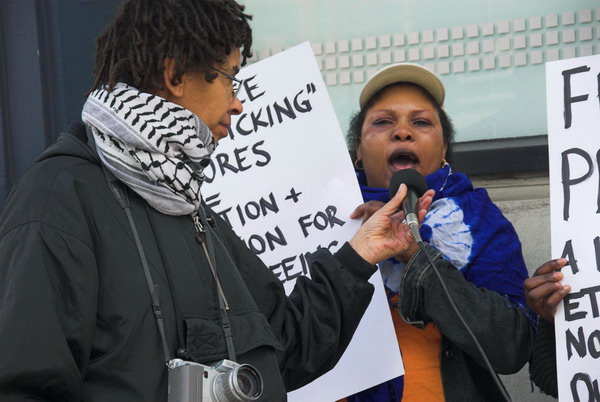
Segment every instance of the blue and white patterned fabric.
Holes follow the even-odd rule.
[[[461,271],[466,280],[480,287],[495,291],[506,296],[514,308],[521,308],[528,316],[534,328],[535,316],[527,306],[523,290],[523,282],[528,276],[521,250],[521,244],[512,225],[492,202],[485,189],[474,189],[471,182],[464,174],[452,172],[450,165],[446,165],[426,178],[429,189],[436,190],[433,202],[420,228],[422,238],[441,252],[443,256]],[[403,375],[347,398],[349,402],[397,401],[403,390],[404,380]],[[404,264],[393,259],[378,263],[390,301],[397,294]],[[365,202],[373,200],[388,202],[390,198],[387,189],[367,187],[365,173],[361,170],[357,175]],[[392,309],[396,310],[397,306],[392,304]]]
[[[523,289],[523,282],[528,276],[521,249],[521,244],[512,225],[502,214],[490,199],[485,189],[478,188],[474,189],[470,180],[463,173],[453,173],[448,163],[442,168],[426,177],[428,187],[436,191],[432,205],[420,229],[422,239],[437,249],[462,272],[465,278],[479,287],[483,287],[500,293],[529,313],[525,300]],[[379,263],[386,287],[396,293],[403,264],[393,260]],[[359,172],[358,177],[365,202],[371,200],[389,201],[388,190],[367,187],[364,172]]]

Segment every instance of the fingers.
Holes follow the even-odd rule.
[[[367,207],[367,203],[364,203],[359,206],[350,214],[350,218],[352,219],[356,219],[362,216],[363,216],[364,213]]]
[[[546,262],[535,271],[534,276],[525,280],[523,284],[528,305],[541,317],[549,322],[553,322],[556,309],[561,302],[571,289],[569,285],[563,286],[560,281],[564,278],[562,273],[558,270],[564,267],[567,263],[566,259],[561,258]]]
[[[406,195],[407,191],[407,188],[405,184],[401,184],[395,196],[387,203],[380,208],[376,213],[385,215],[389,217],[390,216],[397,212],[401,205],[402,201]]]
[[[527,296],[531,298],[546,297],[552,292],[556,291],[557,288],[561,288],[563,286],[559,283],[564,277],[562,273],[556,270],[563,268],[567,262],[564,258],[548,261],[537,269],[532,277],[525,280],[523,284]]]
[[[563,274],[560,272],[554,272],[546,274],[539,274],[530,278],[526,279],[523,284],[526,291],[530,291],[543,285],[549,282],[553,283],[558,282],[563,279]]]
[[[366,221],[380,209],[385,205],[385,203],[378,201],[372,200],[367,203],[367,205],[363,218],[363,223]]]
[[[560,259],[551,260],[547,262],[541,266],[534,272],[534,276],[537,276],[543,274],[547,274],[552,272],[565,266],[567,262],[567,260],[563,258],[558,258]]]
[[[426,199],[429,199],[429,202],[431,202],[435,194],[435,191],[431,189],[428,189],[419,199],[419,204],[420,208],[425,208],[425,204],[423,204]]]
[[[367,221],[370,217],[384,205],[382,201],[371,200],[361,205],[354,210],[350,216],[351,219],[355,219],[363,217],[363,222]]]
[[[379,201],[372,200],[358,206],[350,215],[350,219],[356,219],[362,216],[364,222],[370,218],[374,214],[385,206],[387,206],[382,213],[390,216],[397,212],[400,208],[401,203],[405,196],[407,191],[406,186],[401,185],[396,194],[387,204]],[[420,215],[424,216],[431,205],[435,192],[432,190],[428,190],[419,200],[419,207],[418,214],[421,221],[424,218]]]
[[[550,295],[546,300],[546,306],[554,310],[569,292],[571,288],[570,287],[569,285],[565,285]]]
[[[414,239],[414,237],[410,228],[406,220],[407,219],[403,219],[401,223],[402,223],[402,228],[405,234],[406,237],[407,235],[407,238]]]
[[[527,298],[534,302],[538,302],[548,297],[558,290],[562,288],[560,282],[553,282],[549,283],[545,283],[535,287],[528,291],[527,292]]]
[[[558,283],[547,283],[542,286],[537,288],[526,294],[527,303],[540,317],[549,322],[554,322],[554,317],[557,307],[565,297],[569,293],[571,289],[570,285],[562,286]]]
[[[435,192],[432,190],[428,190],[419,200],[418,214],[418,218],[420,223],[422,222],[432,203]]]

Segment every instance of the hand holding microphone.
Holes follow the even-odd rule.
[[[423,176],[416,169],[406,169],[395,172],[390,181],[389,192],[391,198],[397,193],[401,183],[407,186],[407,193],[402,202],[402,208],[404,212],[406,222],[409,227],[414,238],[418,244],[422,241],[419,231],[419,221],[417,212],[417,208],[419,200],[428,190],[427,184]]]
[[[418,223],[422,221],[432,201],[434,192],[431,190],[427,191],[426,183],[420,199],[414,194],[415,190],[409,190],[402,180],[392,178],[395,188],[390,201],[375,212],[365,222],[350,242],[353,248],[366,260],[374,264],[392,257],[410,258],[418,248],[412,236],[406,230],[403,220],[408,213],[412,213],[411,218],[415,220],[418,234]],[[406,199],[406,205],[412,205],[412,209],[406,213],[402,212],[398,213],[402,203]],[[355,212],[351,217],[356,218],[361,216]],[[409,182],[410,186],[414,188],[414,183]],[[414,195],[406,195],[412,191]],[[394,176],[404,171],[399,171]],[[389,191],[393,191],[391,185]],[[424,180],[417,171],[416,173]],[[418,209],[416,206],[418,200]]]

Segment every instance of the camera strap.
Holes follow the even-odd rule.
[[[216,262],[211,232],[206,229],[208,225],[208,220],[201,204],[197,214],[193,218],[197,233],[197,239],[200,243],[203,249],[206,258],[214,278],[218,291],[218,295],[223,332],[224,333],[229,360],[237,362],[230,324],[227,313],[229,306],[225,304],[226,300],[225,295],[222,289],[216,268]]]
[[[154,284],[149,268],[147,260],[141,242],[140,237],[131,213],[129,200],[126,189],[123,183],[119,181],[116,177],[103,166],[103,169],[109,185],[120,205],[124,210],[132,230],[148,286],[152,302],[153,311],[159,330],[162,343],[165,360],[168,363],[171,359],[168,345],[165,334],[161,307],[159,301],[159,286]]]
[[[102,164],[102,167],[109,186],[115,197],[125,212],[132,231],[147,283],[151,298],[153,311],[159,331],[162,343],[164,356],[167,363],[171,360],[171,356],[165,334],[162,312],[159,300],[159,286],[154,284],[149,267],[141,242],[138,231],[131,213],[129,200],[126,186],[120,181]],[[208,219],[214,218],[207,218],[202,205],[194,217],[194,221],[196,228],[198,241],[201,243],[203,250],[219,291],[219,307],[229,360],[237,361],[234,346],[230,322],[227,313],[228,307],[225,303],[225,297],[216,270],[216,262],[211,234],[205,229],[209,224]],[[95,152],[95,142],[88,125],[86,127],[88,142],[93,152]],[[209,225],[213,226],[214,220]]]
[[[132,230],[150,293],[152,302],[153,311],[161,337],[165,361],[169,362],[171,358],[165,334],[161,308],[159,300],[158,285],[154,284],[140,239],[139,234],[131,213],[129,200],[125,186],[113,174],[103,167],[104,172],[110,187],[120,205],[124,210]],[[201,232],[204,236],[201,243],[206,258],[219,289],[219,295],[218,297],[223,331],[225,338],[228,355],[229,360],[236,361],[236,355],[232,335],[230,322],[227,313],[227,306],[225,305],[224,298],[216,270],[213,242],[210,233],[205,228],[208,224],[204,210],[200,208],[197,217],[202,223],[201,228]]]
[[[147,261],[136,226],[131,213],[129,200],[125,185],[121,182],[107,169],[103,163],[100,163],[110,188],[120,205],[124,210],[131,228],[138,251],[151,297],[153,311],[159,331],[162,343],[164,356],[167,363],[171,360],[171,356],[165,334],[161,308],[159,300],[159,286],[154,284],[148,265]],[[86,130],[87,142],[90,150],[99,158],[96,148],[95,140],[89,125],[85,125]]]

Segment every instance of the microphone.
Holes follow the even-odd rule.
[[[389,189],[389,194],[391,198],[395,196],[401,184],[404,183],[407,187],[407,193],[402,203],[402,207],[405,213],[405,218],[413,236],[417,243],[422,242],[419,232],[419,226],[417,212],[416,208],[418,200],[428,189],[428,186],[423,176],[416,169],[403,169],[394,173],[391,179]]]
[[[510,397],[500,379],[490,363],[488,358],[476,337],[462,316],[454,302],[432,258],[427,251],[420,236],[416,207],[418,200],[428,189],[427,183],[422,175],[417,171],[413,169],[406,169],[395,172],[390,180],[389,193],[390,197],[394,197],[402,183],[406,184],[408,191],[402,203],[402,207],[405,213],[406,220],[410,228],[412,234],[419,247],[428,260],[431,267],[435,273],[446,296],[456,314],[473,341],[483,360],[485,366],[492,377],[499,391],[506,401],[511,401]]]

